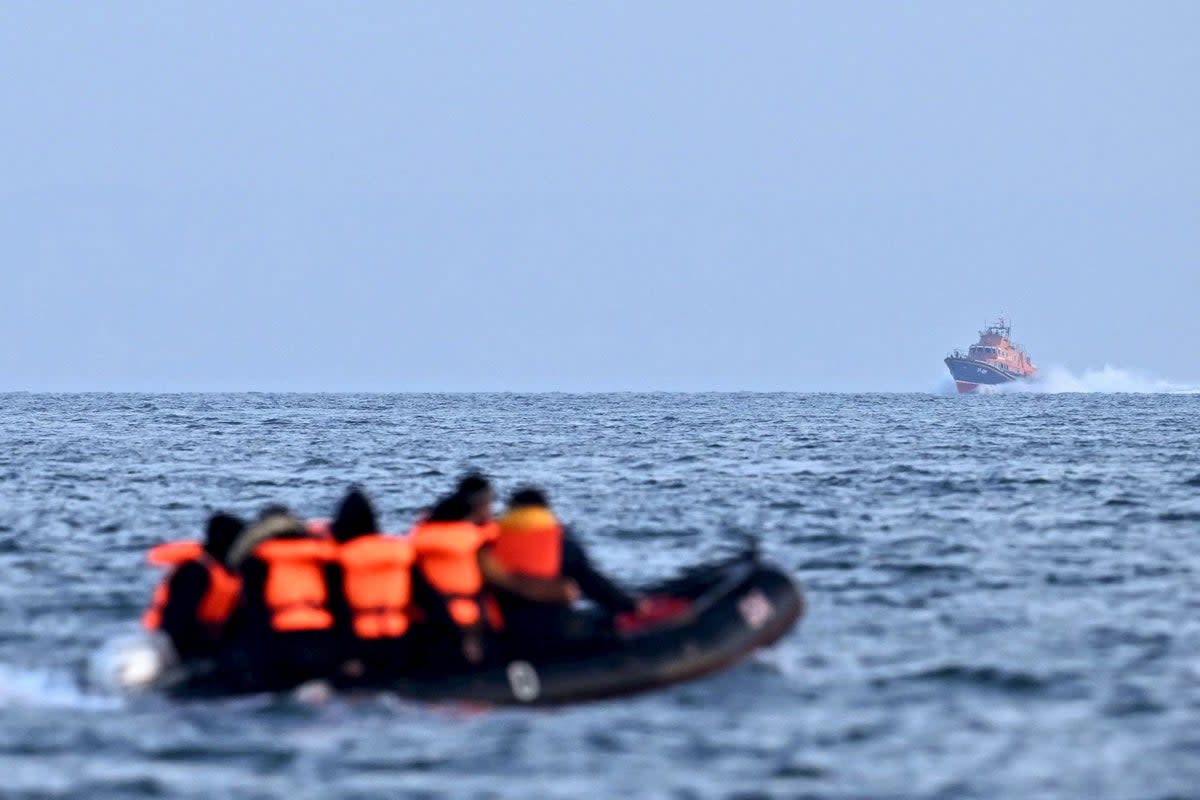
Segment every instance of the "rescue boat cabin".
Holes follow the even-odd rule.
[[[956,350],[951,354],[951,358],[968,359],[998,366],[1020,375],[1032,374],[1036,369],[1022,348],[1011,341],[1011,328],[1006,318],[1001,317],[996,322],[986,326],[979,334],[979,341],[970,347],[965,355]]]

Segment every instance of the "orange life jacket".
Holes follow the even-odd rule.
[[[354,538],[338,547],[338,560],[342,569],[344,594],[350,610],[354,633],[362,639],[396,638],[407,632],[410,623],[409,608],[411,597],[411,568],[415,557],[414,548],[409,539],[379,534],[371,534]]]
[[[499,535],[495,541],[493,551],[503,566],[514,572],[539,578],[550,579],[559,577],[562,569],[563,529],[551,511],[541,507],[521,507],[511,511],[499,520]]]
[[[263,600],[270,614],[270,625],[276,632],[290,632],[325,630],[333,627],[333,618],[328,608],[328,594],[323,568],[337,557],[336,546],[331,540],[317,538],[278,538],[265,540],[254,548],[252,554],[267,566]]]
[[[450,616],[460,627],[469,628],[480,624],[484,619],[483,593],[484,581],[478,562],[479,550],[492,538],[492,531],[468,521],[436,522],[427,521],[418,524],[411,533],[411,540],[416,552],[416,562],[433,588],[447,599]],[[498,620],[488,619],[494,626]]]
[[[169,567],[173,570],[161,581],[154,593],[151,606],[142,616],[142,625],[149,630],[157,630],[161,628],[163,613],[169,601],[170,581],[176,569],[186,563],[198,560],[207,570],[209,579],[208,589],[197,610],[197,619],[211,630],[214,635],[227,623],[240,597],[241,587],[240,579],[226,570],[224,566],[206,552],[199,541],[177,541],[156,546],[147,553],[147,561],[154,566]]]

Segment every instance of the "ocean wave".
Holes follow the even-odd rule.
[[[1200,394],[1200,385],[1183,384],[1157,377],[1143,370],[1129,369],[1108,365],[1098,369],[1088,369],[1078,372],[1062,366],[1053,365],[1040,368],[1036,376],[1030,380],[979,387],[978,392],[985,395],[1094,393],[1101,394]],[[947,376],[942,376],[936,383],[934,393],[949,396],[958,395],[954,381]]]
[[[951,684],[957,684],[1016,693],[1036,692],[1061,686],[1078,680],[1079,676],[1073,672],[1060,671],[1046,674],[1020,669],[1011,669],[990,665],[975,665],[956,663],[948,663],[893,678],[878,677],[872,681],[877,685],[884,686],[897,680]]]
[[[981,387],[980,391],[989,394],[1027,394],[1100,393],[1170,394],[1200,394],[1200,386],[1181,384],[1159,378],[1140,370],[1128,369],[1107,365],[1099,369],[1086,369],[1078,373],[1062,366],[1053,365],[1041,368],[1034,379],[995,386]]]

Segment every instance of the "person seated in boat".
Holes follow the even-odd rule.
[[[239,571],[243,584],[239,623],[233,663],[226,664],[226,669],[242,673],[241,680],[254,688],[286,688],[311,679],[333,675],[338,664],[334,617],[330,607],[326,572],[338,556],[335,541],[311,529],[282,506],[269,506],[260,515],[258,521],[241,534],[230,550],[228,562]]]
[[[509,501],[507,512],[498,520],[498,534],[491,549],[503,568],[516,575],[565,581],[577,588],[574,595],[588,598],[605,612],[605,616],[582,615],[573,611],[570,597],[548,602],[502,591],[498,592],[498,600],[505,625],[505,635],[513,652],[527,653],[568,640],[589,638],[611,631],[612,619],[619,614],[639,611],[640,601],[597,570],[576,538],[567,531],[554,514],[544,491],[533,487],[515,491]]]
[[[451,497],[465,501],[467,505],[467,520],[484,529],[488,536],[495,536],[494,515],[495,491],[489,479],[481,473],[472,472],[460,479]],[[451,503],[457,502],[452,499]]]
[[[226,560],[230,547],[245,527],[241,519],[225,513],[215,513],[207,522],[204,542],[173,542],[153,548],[147,558],[154,565],[173,568],[156,589],[151,606],[143,616],[143,626],[149,630],[158,630],[167,636],[180,660],[187,660],[213,657],[224,644],[230,621],[239,599],[241,583],[227,565]]]
[[[416,556],[413,583],[415,601],[423,613],[422,644],[430,664],[479,664],[495,652],[496,635],[505,625],[492,595],[497,590],[543,602],[565,602],[577,595],[574,586],[565,581],[517,575],[504,568],[490,548],[498,530],[492,518],[493,491],[489,481],[481,475],[472,474],[463,479],[453,493],[436,503],[426,518],[415,526],[410,535]]]
[[[341,502],[329,527],[332,538],[337,546],[337,556],[325,571],[329,598],[342,666],[342,677],[370,679],[384,677],[404,671],[409,660],[407,635],[411,624],[411,573],[415,555],[411,541],[406,537],[381,534],[373,508],[362,490],[353,487]]]

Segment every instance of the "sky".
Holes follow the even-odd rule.
[[[684,390],[929,391],[944,379],[943,356],[972,342],[986,319],[1003,310],[1036,363],[1081,370],[1113,365],[1200,384],[1200,2],[504,3],[140,2],[106,3],[0,2],[0,390],[267,391]]]

